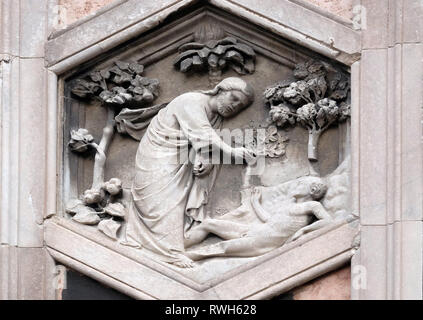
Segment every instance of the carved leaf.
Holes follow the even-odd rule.
[[[209,56],[208,61],[209,66],[213,68],[216,68],[217,67],[219,58],[218,57],[216,54],[211,53]]]
[[[199,56],[194,56],[193,59],[193,66],[199,68],[203,65],[203,63]]]
[[[181,53],[182,53],[189,50],[199,50],[203,49],[204,45],[203,43],[194,42],[190,42],[190,43],[185,44],[179,47],[178,51]]]
[[[125,217],[126,215],[126,210],[124,206],[120,203],[109,203],[104,209],[106,213],[112,216],[119,217]]]
[[[73,215],[77,213],[77,208],[80,206],[84,206],[83,202],[81,200],[77,199],[72,199],[67,202],[65,212]]]
[[[253,58],[255,57],[255,53],[253,49],[249,46],[245,44],[241,43],[237,43],[239,44],[236,44],[235,48],[242,53],[251,58]]]
[[[190,50],[186,51],[177,56],[174,62],[174,65],[177,66],[182,63],[182,62],[188,58],[192,58],[191,57],[198,54],[198,51],[196,50]]]
[[[240,64],[243,64],[244,60],[244,59],[241,54],[234,50],[230,50],[225,54],[225,58],[229,60],[233,61]]]
[[[106,104],[110,104],[117,107],[128,103],[128,107],[138,107],[153,100],[158,96],[158,91],[159,83],[157,79],[151,79],[140,76],[144,70],[144,66],[136,62],[132,62],[116,61],[114,65],[108,68],[94,71],[82,78],[77,80],[74,87],[72,89],[72,93],[82,98],[89,98],[93,97],[98,98]]]
[[[144,70],[144,66],[140,64],[136,63],[130,63],[129,65],[129,69],[138,75],[142,74]]]
[[[188,72],[191,68],[193,64],[193,60],[192,58],[188,58],[184,60],[180,63],[180,71],[183,72]]]
[[[69,147],[72,151],[80,153],[87,151],[90,144],[91,143],[92,143],[94,139],[87,129],[81,128],[76,131],[74,130],[71,131],[71,138],[68,144]]]
[[[223,39],[218,41],[219,46],[220,45],[224,45],[237,44],[237,40],[235,38],[231,37],[226,37]]]
[[[119,230],[121,226],[121,223],[118,222],[113,220],[114,219],[109,219],[105,220],[102,220],[98,225],[98,229],[106,235],[111,238],[117,240],[117,233]]]
[[[286,146],[289,139],[285,137],[278,133],[276,126],[271,126],[266,130],[265,143],[265,155],[270,158],[276,158],[285,155],[286,151]]]
[[[253,73],[255,69],[255,54],[253,49],[247,45],[239,43],[234,37],[227,37],[226,38],[218,40],[214,38],[208,41],[204,44],[197,42],[190,43],[183,45],[178,49],[180,53],[174,61],[174,65],[182,72],[187,72],[191,70],[199,70],[207,68],[211,71],[215,72],[218,71],[221,75],[222,70],[228,66],[240,74],[244,74]],[[207,39],[208,32],[204,35]]]
[[[72,219],[77,222],[82,224],[89,225],[95,225],[99,223],[101,219],[100,218],[97,213],[93,208],[82,205],[78,206],[77,206],[75,210],[76,212]]]
[[[250,74],[254,73],[255,69],[255,64],[253,60],[252,59],[248,59],[245,63],[244,65],[244,69]]]
[[[200,57],[204,62],[207,59],[209,54],[210,54],[211,50],[209,48],[205,47],[198,51],[199,58]]]

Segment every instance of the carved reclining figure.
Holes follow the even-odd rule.
[[[333,221],[331,216],[319,201],[325,195],[327,188],[322,179],[317,177],[304,177],[284,183],[276,187],[257,187],[253,189],[250,199],[240,207],[220,218],[212,219],[207,219],[198,225],[187,231],[185,242],[186,247],[201,243],[210,233],[224,239],[217,243],[209,245],[199,245],[185,252],[186,256],[194,260],[200,260],[205,258],[229,256],[234,257],[249,257],[258,256],[281,246],[288,241],[294,241],[304,234],[319,229]],[[264,191],[271,194],[260,205],[263,190]],[[313,222],[313,216],[318,220]]]

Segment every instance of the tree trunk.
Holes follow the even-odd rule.
[[[318,161],[317,151],[318,143],[320,135],[320,131],[309,131],[308,151],[308,159],[311,161]]]
[[[114,124],[115,124],[114,120],[115,114],[113,109],[107,106],[108,114],[107,125],[103,129],[103,134],[99,144],[96,148],[97,152],[95,158],[93,173],[93,180],[92,189],[99,190],[104,183],[105,170],[106,158],[106,153],[114,134]]]

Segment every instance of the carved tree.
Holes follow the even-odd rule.
[[[140,128],[141,124],[137,122],[141,119],[147,124],[150,118],[167,104],[150,107],[145,106],[150,103],[159,95],[159,80],[151,79],[141,76],[145,68],[141,64],[118,61],[108,68],[94,71],[82,78],[76,79],[71,92],[79,98],[100,100],[103,107],[107,107],[107,121],[100,142],[96,144],[92,135],[84,128],[71,131],[71,138],[68,145],[73,152],[84,153],[90,148],[96,151],[93,173],[93,180],[91,188],[85,191],[80,199],[74,199],[67,204],[66,211],[73,216],[73,220],[83,224],[94,225],[98,224],[98,229],[110,237],[116,239],[116,234],[120,227],[120,219],[126,215],[126,209],[122,204],[116,201],[122,192],[122,183],[117,177],[105,182],[105,165],[107,157],[107,152],[117,126],[120,133],[128,133],[130,127],[135,131]],[[134,128],[135,122],[139,127]]]
[[[180,71],[185,73],[191,71],[208,71],[210,82],[214,84],[221,80],[221,76],[224,69],[231,68],[239,74],[250,74],[254,72],[255,68],[255,52],[250,46],[238,42],[238,40],[232,37],[225,37],[225,33],[219,26],[206,24],[200,27],[194,35],[195,41],[183,45],[178,49],[179,53],[174,62],[175,67]]]
[[[318,161],[317,146],[320,135],[330,126],[335,123],[344,121],[350,114],[350,106],[346,102],[350,88],[350,84],[348,78],[340,72],[334,70],[318,61],[310,60],[304,63],[297,64],[293,72],[293,74],[297,81],[281,81],[267,88],[264,93],[265,106],[270,107],[269,118],[272,123],[279,127],[283,127],[291,125],[299,124],[309,130],[308,157],[309,161]]]
[[[121,111],[123,106],[130,108],[140,108],[151,102],[158,96],[159,90],[159,81],[156,79],[151,79],[141,76],[144,70],[144,66],[135,62],[131,63],[127,62],[117,61],[114,65],[108,68],[94,71],[83,78],[77,79],[71,91],[75,95],[81,98],[87,98],[100,100],[103,106],[107,107],[108,112],[106,125],[103,130],[103,134],[99,144],[91,143],[85,144],[94,148],[96,152],[93,176],[92,190],[99,191],[104,182],[104,170],[107,151],[114,134],[116,125],[115,118],[117,111]],[[75,141],[82,142],[76,131],[72,131],[69,146],[73,152],[83,152],[87,149],[75,147]]]

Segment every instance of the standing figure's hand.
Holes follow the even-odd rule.
[[[248,165],[252,165],[256,163],[257,160],[254,151],[251,150],[243,147],[238,147],[240,148],[234,148],[233,151],[235,158],[240,159],[242,159],[246,161]]]
[[[193,168],[193,174],[196,176],[200,176],[198,177],[204,176],[210,173],[213,167],[213,165],[211,164],[204,164],[204,163],[200,161],[196,161]]]

